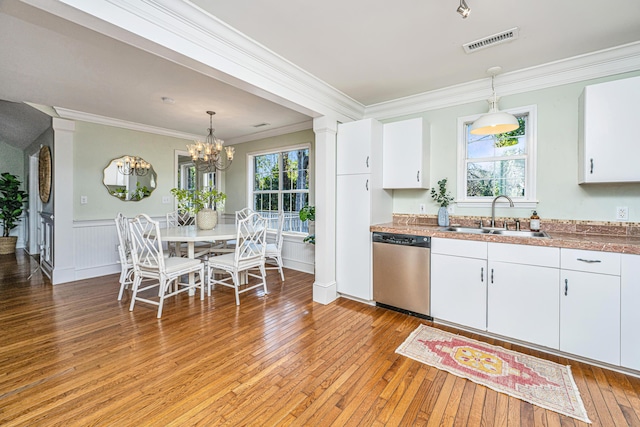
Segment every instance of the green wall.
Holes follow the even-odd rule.
[[[500,99],[500,109],[507,109],[537,104],[537,186],[538,212],[542,218],[607,221],[615,221],[615,207],[628,206],[630,221],[640,222],[640,183],[578,185],[578,99],[585,85],[632,76],[640,74],[636,72],[627,74],[566,85],[504,97]],[[457,182],[457,118],[487,112],[487,103],[483,101],[392,119],[387,122],[421,116],[431,124],[430,182],[433,187],[443,177],[449,178],[448,188],[455,197]],[[419,213],[419,203],[425,203],[428,214],[436,214],[438,206],[431,198],[427,190],[394,190],[393,213]],[[529,218],[532,209],[502,208],[496,211],[497,216]],[[471,215],[490,216],[490,209],[482,207],[466,208],[455,206],[455,215]],[[635,138],[635,132],[629,131],[629,137]]]
[[[139,213],[145,213],[151,216],[161,216],[174,209],[173,196],[169,204],[162,204],[162,196],[170,196],[170,189],[174,187],[174,168],[175,150],[185,150],[189,140],[118,128],[109,126],[77,121],[74,137],[74,181],[70,186],[74,192],[74,220],[86,220],[113,219],[118,212],[122,212],[125,216],[134,216]],[[113,159],[125,155],[138,156],[151,163],[158,176],[156,190],[152,192],[151,196],[140,201],[122,201],[108,193],[102,182],[104,169]],[[88,197],[88,204],[80,205],[80,198],[83,195]]]
[[[18,176],[19,180],[23,183],[23,189],[26,181],[24,172],[25,172],[23,156],[23,152],[18,148],[12,146],[4,142],[0,141],[0,173],[8,172],[14,175]]]

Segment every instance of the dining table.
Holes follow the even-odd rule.
[[[195,259],[195,246],[196,242],[218,242],[222,241],[235,240],[237,236],[237,227],[235,223],[218,223],[215,228],[208,230],[201,230],[195,225],[160,228],[160,237],[163,242],[175,242],[179,243],[183,242],[187,244],[187,258]],[[189,273],[189,283],[192,287],[195,282],[195,273]],[[231,252],[231,250],[220,249],[215,251],[223,252],[226,251]]]

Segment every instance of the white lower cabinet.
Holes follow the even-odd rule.
[[[435,318],[482,330],[486,330],[486,258],[487,244],[483,242],[477,242],[449,239],[442,239],[432,238],[431,273],[431,315]],[[456,256],[460,254],[466,256]]]
[[[595,360],[620,366],[620,254],[568,249],[561,249],[560,311],[560,350]],[[585,271],[577,271],[573,269],[581,269]]]
[[[621,257],[621,366],[640,371],[640,260],[640,255],[623,254]]]
[[[557,288],[559,273],[558,268],[554,268],[489,261],[488,310],[487,331],[555,349],[559,349],[559,299]]]

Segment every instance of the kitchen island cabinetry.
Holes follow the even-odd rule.
[[[482,330],[486,330],[486,291],[487,275],[486,271],[487,259],[487,243],[460,240],[432,238],[431,301],[431,315],[435,318]]]
[[[488,243],[488,258],[487,331],[555,349],[559,349],[559,298],[557,285],[559,277],[560,252],[558,248],[552,248],[496,243]]]
[[[620,365],[620,254],[570,249],[561,249],[560,314],[560,350],[615,365]]]
[[[430,141],[430,133],[429,124],[424,122],[422,117],[383,124],[383,187],[387,189],[428,189],[430,185],[429,163]]]
[[[634,123],[640,112],[638,101],[640,97],[640,76],[586,86],[579,100],[579,183],[640,182],[640,170],[637,166],[636,160],[640,153],[640,148],[633,137],[629,137],[628,130],[629,124]]]
[[[389,221],[392,217],[392,197],[390,192],[382,189],[382,125],[372,118],[338,125],[337,135],[336,184],[336,286],[338,293],[368,301],[372,300],[372,253],[370,224]]]

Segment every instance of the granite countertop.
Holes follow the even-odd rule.
[[[432,225],[410,224],[403,224],[392,222],[373,225],[369,228],[373,232],[385,232],[467,240],[503,243],[522,244],[537,246],[555,247],[632,254],[640,254],[640,236],[620,235],[611,235],[549,231],[545,230],[551,238],[520,237],[489,234],[475,234],[447,231],[442,227]]]

